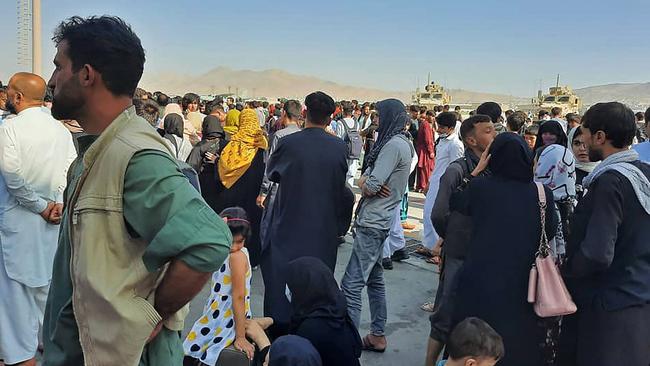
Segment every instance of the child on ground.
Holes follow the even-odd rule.
[[[249,260],[249,255],[245,245],[251,235],[251,227],[245,211],[237,206],[223,210],[220,215],[230,228],[233,238],[233,242],[229,256],[219,270],[212,274],[212,288],[202,315],[195,323],[183,344],[187,364],[188,358],[194,359],[196,365],[204,365],[215,366],[222,350],[234,344],[234,348],[245,353],[249,359],[253,359],[255,348],[246,338],[246,320],[251,318],[250,301],[251,270]]]
[[[484,321],[478,318],[471,317],[462,321],[455,327],[450,336],[447,346],[447,350],[449,354],[449,359],[445,361],[441,361],[437,366],[494,366],[504,355],[504,346],[501,336],[489,325]]]

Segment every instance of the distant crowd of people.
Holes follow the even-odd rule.
[[[618,102],[597,103],[581,116],[557,108],[539,113],[535,122],[523,111],[504,111],[497,102],[482,103],[467,119],[449,106],[406,106],[396,98],[376,102],[338,101],[318,90],[303,100],[244,101],[231,97],[206,101],[192,92],[180,97],[138,89],[146,58],[139,38],[121,18],[104,16],[65,19],[54,32],[56,69],[48,82],[32,73],[16,73],[0,91],[0,356],[5,365],[35,365],[38,352],[43,366],[92,365],[359,365],[362,351],[384,353],[388,348],[388,309],[383,271],[410,257],[405,246],[410,191],[425,193],[422,245],[415,250],[441,269],[435,299],[420,306],[431,315],[425,365],[445,365],[645,365],[650,364],[650,155],[647,117]],[[533,288],[549,277],[534,264],[545,259],[559,275],[542,284],[544,291],[562,292],[574,310],[541,315]],[[259,266],[264,283],[264,317],[254,317],[251,308],[251,275]],[[351,232],[353,249],[340,283],[334,277],[339,247]],[[189,303],[208,284],[210,290],[198,319],[186,319]],[[359,335],[363,288],[367,290],[371,322],[368,335]],[[194,323],[183,338],[184,319]]]

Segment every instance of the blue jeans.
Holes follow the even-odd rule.
[[[384,242],[388,234],[388,230],[383,230],[365,227],[357,227],[352,254],[341,283],[342,290],[346,298],[348,306],[348,313],[357,328],[359,328],[362,304],[361,295],[364,286],[367,286],[371,317],[370,334],[377,336],[383,336],[387,317],[387,311],[383,273],[383,268],[381,264]]]

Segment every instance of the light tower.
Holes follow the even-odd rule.
[[[31,71],[36,74],[40,75],[42,71],[41,42],[41,9],[40,0],[17,0],[18,25],[17,30],[17,60],[19,65],[25,67],[31,67]]]

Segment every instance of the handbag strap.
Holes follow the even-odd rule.
[[[546,196],[545,192],[544,187],[541,183],[535,181],[536,188],[537,188],[539,208],[540,210],[541,229],[540,242],[536,256],[537,257],[546,258],[549,254],[551,249],[549,243],[546,233],[545,227],[546,221],[546,211],[547,205]]]

